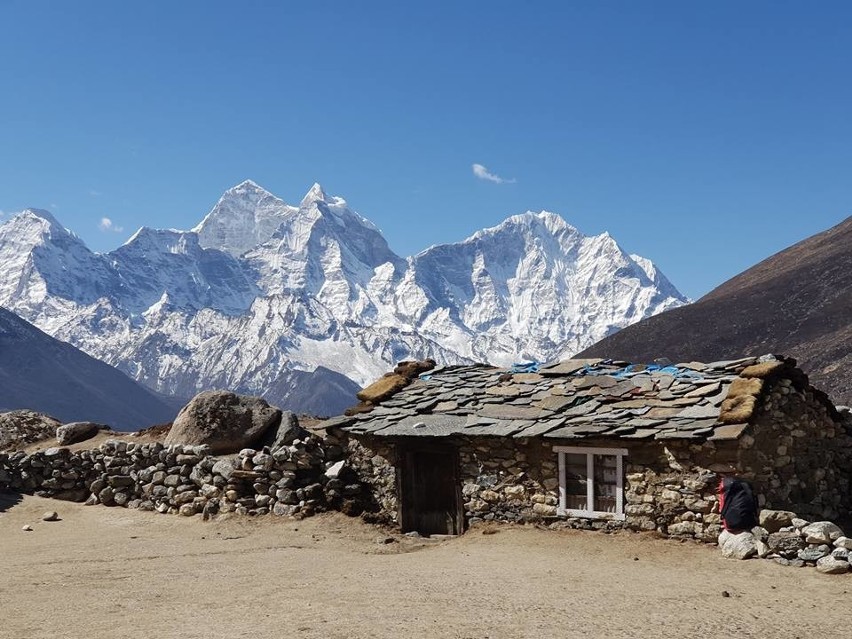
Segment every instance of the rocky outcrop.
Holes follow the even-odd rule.
[[[8,412],[0,413],[0,451],[21,449],[30,444],[45,440],[53,437],[61,422],[51,416],[30,410],[17,410]]]
[[[164,442],[167,446],[176,444],[196,446],[207,445],[213,454],[232,453],[251,446],[257,442],[271,429],[277,429],[281,421],[282,410],[269,405],[263,398],[239,395],[226,391],[205,391],[195,396],[180,412],[174,422]]]

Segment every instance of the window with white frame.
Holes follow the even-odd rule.
[[[628,454],[626,449],[617,449],[555,446],[554,451],[558,453],[559,489],[559,501],[558,514],[567,516],[624,520],[624,484],[623,457]]]

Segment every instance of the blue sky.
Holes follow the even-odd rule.
[[[852,208],[852,54],[852,4],[823,2],[426,2],[125,2],[2,0],[0,8],[0,208],[5,215],[28,206],[47,208],[97,251],[113,249],[140,226],[189,228],[199,221],[224,190],[250,177],[289,202],[297,202],[315,180],[382,228],[393,250],[405,256],[435,243],[456,241],[526,209],[555,211],[588,235],[608,230],[626,250],[652,258],[681,290],[694,298],[768,255],[846,218]],[[474,163],[505,179],[502,183],[475,176]],[[113,229],[98,228],[104,216],[113,221]]]

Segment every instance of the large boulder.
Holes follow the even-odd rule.
[[[56,430],[56,435],[57,443],[61,446],[65,446],[85,441],[92,438],[101,430],[109,429],[103,425],[90,422],[72,422],[58,427]]]
[[[225,391],[205,391],[195,396],[178,414],[164,442],[167,445],[181,444],[186,445],[209,445],[212,454],[221,454],[232,453],[251,446],[265,435],[271,429],[277,429],[281,420],[281,410],[269,405],[263,398],[239,395]]]

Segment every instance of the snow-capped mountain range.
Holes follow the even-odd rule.
[[[408,259],[395,255],[376,226],[315,184],[296,207],[288,204],[249,180],[228,190],[192,231],[140,229],[121,247],[106,254],[95,253],[46,211],[27,209],[0,226],[0,303],[41,329],[118,368],[156,391],[188,397],[207,387],[259,394],[290,409],[332,415],[352,402],[352,393],[403,359],[432,357],[440,363],[487,362],[502,366],[518,360],[544,360],[573,354],[620,328],[688,301],[648,259],[626,254],[608,234],[585,236],[553,212],[523,213],[457,243],[434,246]]]

